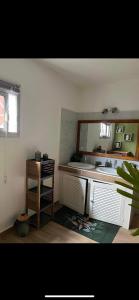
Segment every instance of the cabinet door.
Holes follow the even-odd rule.
[[[87,180],[82,178],[80,178],[65,174],[63,174],[61,184],[62,184],[61,191],[61,203],[66,206],[82,214],[84,214],[85,206],[86,192],[86,188]]]
[[[91,186],[90,193],[90,205],[89,214],[90,218],[98,219],[99,220],[110,223],[122,226],[124,214],[123,216],[124,203],[123,199],[121,195],[117,193],[116,188],[117,188],[115,184],[104,183],[98,182],[94,182]]]

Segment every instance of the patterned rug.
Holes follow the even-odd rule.
[[[118,231],[120,227],[120,226],[115,225],[101,221],[93,219],[89,219],[89,217],[88,216],[84,216],[76,212],[71,209],[64,206],[56,212],[54,217],[54,221],[61,225],[78,233],[85,236],[90,239],[100,243],[112,243],[112,242]]]

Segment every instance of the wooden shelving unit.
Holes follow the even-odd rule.
[[[52,217],[53,217],[53,206],[54,184],[54,170],[55,162],[53,159],[49,159],[45,161],[42,160],[39,162],[33,159],[31,159],[26,161],[26,211],[28,214],[28,209],[35,211],[35,215],[33,215],[30,219],[30,223],[38,228],[45,223],[44,221],[46,218],[46,221]],[[49,207],[51,207],[51,216],[47,215],[46,216],[45,210]],[[50,177],[51,179],[51,187],[47,184],[45,183]],[[29,185],[29,180],[33,181],[32,182],[31,181]]]

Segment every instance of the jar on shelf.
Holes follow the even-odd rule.
[[[35,154],[35,160],[37,161],[41,161],[41,152],[40,151],[36,151]]]
[[[44,161],[48,160],[48,154],[46,153],[43,154],[43,159]]]

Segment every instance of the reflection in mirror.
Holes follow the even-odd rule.
[[[80,123],[80,128],[79,151],[87,152],[108,153],[116,154],[125,156],[129,156],[134,157],[136,154],[137,141],[138,129],[138,123],[115,123],[105,122],[101,122],[99,123]]]
[[[107,123],[100,123],[100,136],[99,134],[100,138],[110,138],[111,136],[111,128],[112,130],[111,126],[112,128],[111,124]]]

